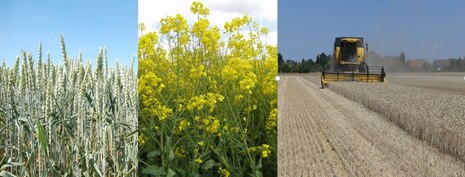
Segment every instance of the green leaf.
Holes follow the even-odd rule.
[[[256,166],[256,170],[258,170],[262,168],[263,167],[262,162],[262,158],[260,158],[259,161],[258,165]]]
[[[129,155],[129,159],[135,164],[139,163],[138,162],[138,158],[136,157],[137,155],[130,153]]]
[[[208,160],[205,162],[204,163],[202,166],[203,169],[208,170],[215,166],[215,161],[213,159],[209,159],[211,160]]]
[[[7,162],[7,163],[1,166],[0,169],[1,170],[3,170],[9,167],[20,166],[24,164],[17,162]]]
[[[48,151],[46,151],[47,147],[47,142],[44,135],[42,126],[39,120],[37,118],[36,123],[36,125],[38,133],[38,137],[40,142],[42,151],[45,153]]]
[[[117,125],[125,128],[128,129],[132,126],[130,123],[122,121],[115,121],[115,125],[116,123]]]
[[[65,175],[64,174],[64,171],[57,166],[55,165],[52,167],[55,172],[61,176]]]
[[[170,167],[168,170],[167,177],[172,177],[176,175],[176,171],[175,173]]]
[[[90,164],[92,164],[92,168],[94,171],[95,172],[101,177],[103,176],[100,171],[98,167],[93,158],[92,158],[88,161],[90,161]]]
[[[263,173],[262,175],[261,171],[257,170],[255,172],[255,176],[258,177],[263,177]]]
[[[2,170],[4,171],[0,171],[0,176],[3,177],[16,177],[16,176],[9,172]]]
[[[161,167],[152,165],[153,166],[149,166],[143,169],[141,173],[146,174],[154,175],[155,176],[166,175],[166,174],[165,170]]]
[[[87,100],[89,103],[89,104],[93,106],[92,101],[93,103],[92,97],[86,92],[85,91],[85,95],[87,99]]]
[[[171,142],[172,141],[171,137],[167,136],[166,135],[166,140],[164,150],[165,153],[166,151],[167,150],[172,149]]]
[[[175,156],[174,153],[173,149],[170,149],[169,152],[169,157],[168,155],[169,160],[173,160]]]
[[[152,158],[156,156],[158,156],[162,153],[161,152],[160,150],[156,150],[152,151],[147,154],[147,158]]]

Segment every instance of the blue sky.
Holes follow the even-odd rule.
[[[399,55],[401,51],[405,52],[407,59],[418,58],[434,59],[465,56],[465,1],[455,0],[446,1],[420,0],[380,0],[376,1],[362,0],[353,1],[337,0],[332,1],[316,0],[311,1],[287,0],[279,0],[278,5],[278,40],[279,50],[285,59],[301,60],[303,58],[310,58],[315,59],[317,54],[323,52],[332,54],[334,38],[340,36],[363,36],[369,45],[369,51],[375,51],[382,55]]]
[[[60,44],[60,34],[64,34],[68,56],[76,58],[82,49],[84,59],[94,63],[100,47],[104,46],[107,48],[107,52],[110,64],[114,64],[117,58],[121,64],[131,64],[133,55],[137,55],[137,1],[131,0],[102,0],[98,1],[84,0],[68,0],[64,1],[58,0],[32,1],[20,0],[2,0],[0,3],[0,61],[5,60],[8,65],[12,65],[16,56],[20,54],[21,49],[32,53],[36,58],[38,49],[38,43],[41,42],[43,46],[43,55],[49,52],[54,63],[63,63],[62,60]]]

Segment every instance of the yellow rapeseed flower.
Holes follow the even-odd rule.
[[[194,1],[191,6],[190,9],[193,14],[197,14],[206,16],[207,15],[209,14],[209,9],[202,4],[201,2],[195,1]]]
[[[192,68],[190,71],[190,75],[188,76],[192,79],[196,79],[201,77],[205,77],[206,76],[205,67],[202,65],[201,65],[197,68]]]
[[[185,158],[187,153],[186,154],[186,150],[182,148],[176,148],[175,151],[175,156],[181,158]]]
[[[218,130],[220,126],[220,122],[219,120],[215,118],[210,126],[207,127],[207,131],[211,133],[218,133]]]
[[[190,126],[190,122],[186,119],[182,119],[179,123],[178,127],[177,128],[176,132],[178,135],[182,134],[182,133],[186,128],[186,127]]]
[[[202,95],[194,97],[188,102],[190,103],[187,105],[187,109],[190,111],[199,110],[203,109],[203,107],[204,107],[206,103],[207,105],[207,99],[206,101],[205,95]]]
[[[161,121],[165,120],[167,117],[173,113],[173,110],[172,109],[167,107],[164,105],[158,105],[156,110],[155,112],[159,119]]]
[[[225,177],[229,177],[230,176],[230,172],[226,169],[223,169],[221,166],[218,170],[218,173]]]
[[[244,76],[244,79],[239,82],[240,88],[241,89],[245,91],[250,94],[253,92],[250,90],[254,88],[257,81],[256,75],[253,73],[251,72]]]
[[[267,144],[262,144],[262,156],[263,158],[267,158],[271,153],[271,150],[269,148],[271,147]]]
[[[146,143],[145,138],[143,134],[139,134],[138,141],[140,146],[141,144],[141,146],[144,145]]]
[[[265,129],[266,127],[267,132],[273,132],[275,129],[277,125],[277,109],[272,109],[270,113],[268,119],[266,120],[266,124]]]
[[[200,158],[198,158],[194,161],[198,164],[202,164],[203,162],[204,161]]]

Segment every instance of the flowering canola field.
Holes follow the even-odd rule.
[[[139,114],[139,175],[186,176],[276,176],[277,160],[276,152],[277,136],[276,124],[277,114],[277,85],[274,79],[277,74],[277,47],[267,44],[265,40],[269,30],[252,21],[248,16],[235,18],[225,24],[222,28],[210,24],[208,19],[209,9],[198,2],[194,2],[190,9],[196,19],[192,24],[182,15],[171,16],[161,19],[161,26],[158,32],[146,32],[139,37],[138,50],[139,63],[138,68]],[[142,33],[145,25],[139,24]]]

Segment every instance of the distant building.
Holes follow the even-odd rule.
[[[409,60],[408,59],[407,64],[408,68],[412,70],[419,70],[423,69],[424,65],[428,62],[427,61],[426,59],[415,59],[411,60],[413,59]]]
[[[433,63],[433,67],[437,70],[442,70],[450,67],[450,60],[442,59],[438,60],[434,60]]]

